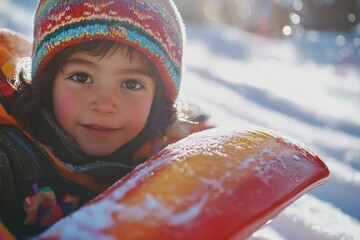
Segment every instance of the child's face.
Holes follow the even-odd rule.
[[[71,55],[61,71],[57,73],[54,80],[53,93],[54,110],[55,116],[59,124],[68,134],[72,136],[83,151],[88,154],[94,156],[103,156],[111,153],[138,135],[144,127],[149,115],[155,92],[155,79],[152,78],[138,55],[133,55],[131,59],[122,49],[112,49],[105,56],[99,57],[81,52]]]

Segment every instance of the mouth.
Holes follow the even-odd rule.
[[[93,129],[101,131],[113,131],[117,129],[111,127],[98,125],[94,124],[83,124],[85,125],[81,125],[84,127]]]
[[[82,127],[89,133],[94,136],[99,137],[107,137],[113,133],[119,130],[120,129],[109,127],[110,126],[106,126],[95,124],[81,124]]]

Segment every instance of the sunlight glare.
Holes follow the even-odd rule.
[[[356,20],[356,16],[353,14],[349,14],[348,17],[348,21],[352,23],[354,23]]]
[[[298,11],[302,10],[303,6],[303,4],[302,0],[296,0],[293,2],[293,6],[294,10]]]
[[[296,25],[300,23],[301,19],[299,15],[293,12],[289,14],[289,18],[292,23]]]
[[[292,32],[292,30],[290,26],[287,25],[283,27],[282,31],[285,36],[290,36]]]
[[[338,35],[335,40],[336,44],[340,47],[344,46],[346,44],[346,40],[345,36],[341,35]]]

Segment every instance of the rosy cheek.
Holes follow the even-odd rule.
[[[68,95],[70,94],[65,94],[60,98],[55,98],[54,101],[54,109],[57,120],[63,128],[67,125],[66,123],[72,120],[74,116],[74,111],[76,108],[76,99],[71,96]]]
[[[135,128],[140,128],[140,130],[143,128],[147,121],[149,114],[150,110],[150,106],[149,106],[146,104],[132,108],[131,116],[132,122],[132,126]]]

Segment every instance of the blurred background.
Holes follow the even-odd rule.
[[[324,30],[351,31],[360,21],[360,0],[195,0],[175,0],[176,3],[183,17],[187,20],[195,22],[224,22],[252,32],[277,37],[293,35],[298,36],[303,34],[305,28]],[[9,6],[17,7],[16,13],[24,12],[25,9],[35,9],[36,0],[1,0],[2,7],[2,11],[7,10]],[[26,18],[26,16],[14,15],[9,19],[5,16],[0,16],[0,22],[1,26],[7,26],[11,28],[22,28],[21,18]]]
[[[256,239],[266,240],[341,239],[360,240],[360,43],[360,0],[174,0],[185,20],[187,39],[185,50],[185,68],[180,95],[198,104],[210,117],[211,123],[218,126],[233,126],[263,128],[274,130],[299,141],[319,155],[329,167],[332,177],[329,183],[314,190],[290,206],[265,228],[261,238],[252,236]],[[0,27],[7,27],[22,33],[30,40],[32,39],[33,15],[37,0],[0,0]]]
[[[323,48],[320,39],[320,33],[325,31],[333,33],[334,52],[328,49],[324,49],[325,56],[317,55],[312,56],[315,60],[333,62],[347,62],[356,64],[360,63],[360,0],[199,0],[195,1],[189,0],[175,0],[183,17],[188,21],[202,23],[224,23],[246,31],[270,38],[290,38],[298,41],[298,44],[304,44],[309,48],[318,47]],[[354,35],[359,36],[354,39]]]
[[[328,30],[349,31],[360,22],[360,2],[357,0],[200,0],[196,1],[186,0],[175,0],[176,3],[182,13],[183,17],[189,20],[199,22],[211,22],[222,21],[227,23],[249,31],[269,36],[298,35],[303,33],[303,28],[308,28],[322,30]]]

